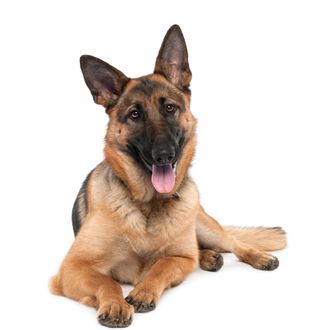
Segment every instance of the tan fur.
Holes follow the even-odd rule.
[[[188,169],[195,152],[196,140],[196,120],[190,111],[190,93],[188,89],[191,76],[187,61],[187,53],[183,51],[185,57],[173,62],[173,54],[168,49],[180,41],[184,43],[180,28],[173,26],[164,39],[165,44],[172,33],[176,34],[174,41],[162,47],[157,60],[155,74],[130,80],[117,70],[100,61],[87,56],[82,59],[83,70],[89,70],[87,61],[92,61],[100,66],[94,75],[102,75],[98,86],[103,89],[103,93],[98,94],[91,82],[94,77],[92,72],[87,72],[85,78],[96,102],[105,106],[110,118],[105,140],[104,161],[95,168],[89,178],[83,194],[78,196],[79,215],[81,219],[81,227],[57,274],[50,281],[50,289],[52,293],[65,296],[97,309],[100,323],[110,327],[124,327],[130,325],[134,311],[143,312],[153,310],[165,289],[178,284],[200,264],[203,269],[214,271],[222,266],[221,251],[232,252],[241,260],[259,269],[275,269],[278,265],[277,259],[267,252],[285,247],[285,236],[283,230],[271,228],[240,228],[228,227],[224,228],[204,211],[199,202],[199,195],[195,184],[188,174]],[[130,98],[142,105],[158,130],[162,130],[161,116],[158,109],[159,99],[164,96],[171,100],[181,99],[184,104],[184,111],[178,113],[180,124],[185,133],[185,145],[177,160],[175,185],[171,193],[159,194],[150,183],[150,172],[137,165],[135,160],[120,146],[126,146],[131,133],[131,127],[118,119],[118,112],[130,113],[130,106],[126,107],[125,102]],[[115,103],[117,95],[104,90],[101,79],[111,79],[105,74],[119,76],[119,83],[125,84],[119,101]],[[158,85],[149,97],[140,92],[132,93],[143,79]],[[135,286],[125,301],[120,283],[128,283]],[[160,74],[165,67],[171,76],[166,78]],[[184,72],[177,72],[176,62],[184,66]],[[171,54],[169,69],[165,58]],[[107,108],[111,101],[112,108]]]
[[[60,280],[58,276],[59,275],[56,275],[52,277],[49,282],[49,290],[55,295],[63,295],[63,292],[61,286]]]
[[[155,200],[151,203],[137,202],[131,199],[127,189],[118,179],[107,163],[103,162],[93,172],[88,190],[89,210],[83,225],[62,265],[58,275],[52,278],[50,286],[52,293],[61,294],[91,306],[91,299],[98,309],[100,315],[105,313],[109,309],[109,305],[116,304],[121,312],[130,317],[134,310],[126,304],[123,298],[121,289],[118,283],[130,283],[136,285],[130,296],[149,301],[152,296],[152,302],[157,303],[163,291],[167,288],[179,283],[197,266],[198,256],[198,247],[195,232],[195,220],[198,210],[198,194],[194,184],[189,178],[180,192],[184,197],[179,202],[174,199],[164,199]]]
[[[198,241],[201,247],[212,249],[219,252],[232,252],[242,261],[247,263],[258,269],[265,269],[269,270],[277,268],[278,264],[278,260],[274,257],[266,252],[267,251],[279,250],[286,246],[285,233],[283,230],[276,228],[244,228],[236,228],[230,227],[226,229],[221,226],[218,222],[207,214],[201,206],[200,208],[196,223]]]
[[[285,249],[286,245],[285,232],[279,227],[270,228],[266,227],[242,227],[224,226],[225,231],[239,241],[243,243],[248,244],[253,247],[260,250],[267,251],[273,251]]]

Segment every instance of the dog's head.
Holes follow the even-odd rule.
[[[106,137],[105,152],[106,159],[120,178],[129,186],[133,193],[138,193],[138,181],[146,187],[139,187],[151,190],[155,193],[169,194],[174,192],[180,187],[193,156],[195,148],[195,131],[196,121],[190,111],[190,93],[189,86],[191,79],[191,73],[188,62],[188,54],[184,38],[179,26],[175,25],[168,30],[160,49],[153,74],[134,79],[130,79],[117,69],[97,58],[87,55],[81,56],[81,67],[85,81],[91,92],[96,103],[104,106],[110,118]]]

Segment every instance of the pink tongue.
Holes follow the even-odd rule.
[[[175,173],[173,168],[171,164],[168,164],[164,165],[152,165],[152,174],[151,181],[153,185],[157,192],[162,193],[168,193],[172,191],[174,187],[175,183]]]

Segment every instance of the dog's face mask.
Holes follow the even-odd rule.
[[[104,106],[110,117],[110,122],[106,140],[110,143],[117,143],[119,148],[137,162],[151,177],[151,182],[156,191],[160,193],[170,193],[174,189],[177,179],[176,167],[184,155],[183,149],[194,131],[195,122],[189,110],[190,96],[189,86],[191,77],[188,61],[188,54],[184,38],[179,26],[173,26],[167,33],[160,49],[153,74],[135,79],[129,79],[123,73],[101,60],[94,57],[85,55],[81,57],[81,67],[86,83],[92,94],[95,102]]]

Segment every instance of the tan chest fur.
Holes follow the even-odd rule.
[[[197,246],[195,230],[195,222],[198,209],[198,192],[193,182],[188,179],[180,191],[180,198],[153,199],[145,202],[135,201],[127,194],[126,187],[113,175],[109,169],[102,165],[98,167],[94,174],[89,192],[89,211],[84,224],[77,238],[80,242],[79,247],[83,246],[87,249],[84,253],[96,260],[95,266],[103,273],[111,273],[113,277],[123,282],[136,283],[143,274],[160,258],[167,256],[180,255],[197,256]]]

